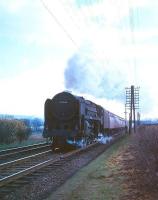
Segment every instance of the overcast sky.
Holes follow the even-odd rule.
[[[31,115],[43,117],[43,109],[46,98],[52,98],[55,94],[64,90],[69,90],[77,95],[81,95],[103,106],[107,109],[119,115],[124,116],[125,92],[125,87],[129,87],[133,85],[140,87],[140,110],[142,118],[153,118],[158,117],[158,81],[157,77],[158,71],[158,0],[51,0],[0,0],[0,90],[1,94],[0,99],[0,114],[14,114]]]

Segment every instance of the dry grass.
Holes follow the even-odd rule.
[[[81,200],[91,200],[89,199],[96,200],[117,200],[121,199],[119,198],[123,190],[123,186],[122,185],[124,177],[120,172],[120,167],[118,159],[122,160],[121,157],[122,152],[124,148],[128,142],[127,138],[126,138],[119,141],[108,149],[101,155],[98,158],[82,169],[74,176],[70,179],[64,184],[47,199],[50,200],[54,200],[58,199],[63,200],[74,200],[72,199]]]
[[[154,125],[153,126],[149,125],[151,126],[140,126],[138,129],[138,133],[135,134],[133,138],[134,138],[133,143],[134,141],[134,146],[137,152],[136,157],[137,157],[136,162],[137,166],[148,174],[148,178],[145,180],[147,185],[152,188],[156,184],[158,184],[158,126]]]
[[[81,200],[85,199],[102,200],[106,199],[107,200],[156,200],[158,196],[158,131],[158,126],[140,126],[138,129],[136,134],[132,134],[124,140],[114,145],[110,148],[103,154],[94,161],[84,168],[71,179],[69,180],[60,188],[53,194],[48,199],[54,200],[56,199],[67,200],[76,199]]]
[[[156,200],[158,196],[158,175],[157,177],[158,171],[158,126],[140,126],[137,131],[137,133],[134,133],[130,135],[130,143],[128,147],[124,153],[122,154],[123,158],[124,158],[120,164],[122,165],[122,174],[127,177],[126,178],[124,182],[124,191],[122,194],[121,200],[128,200],[126,199],[135,200]]]

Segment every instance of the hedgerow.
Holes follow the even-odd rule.
[[[1,144],[4,143],[8,144],[17,141],[21,142],[21,141],[25,140],[30,136],[31,132],[30,128],[25,125],[24,122],[20,121],[21,120],[9,119],[0,119],[0,142]]]

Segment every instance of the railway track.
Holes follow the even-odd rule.
[[[80,168],[80,164],[78,164],[79,160],[78,161],[79,157],[84,157],[80,160],[85,159],[86,156],[89,161],[93,159],[110,145],[115,142],[116,138],[105,145],[97,143],[95,143],[81,149],[75,150],[71,152],[59,154],[53,154],[48,151],[43,152],[12,161],[7,162],[0,165],[0,197],[1,199],[13,190],[16,195],[18,191],[21,186],[20,192],[20,196],[27,192],[25,188],[23,192],[21,192],[22,188],[28,187],[34,180],[39,179],[31,188],[37,187],[37,190],[39,190],[39,183],[42,184],[43,180],[48,179],[52,176],[54,177],[48,183],[54,182],[52,188],[57,187],[58,183],[63,181],[59,179],[66,176],[65,173],[74,173],[76,169],[73,169],[74,165],[78,169]],[[42,187],[38,193],[42,193],[43,185]],[[77,159],[74,164],[70,164],[70,163]],[[68,165],[71,169],[66,170]],[[47,179],[45,176],[50,172]],[[11,199],[10,198],[3,198],[5,199]],[[87,157],[86,154],[90,154]],[[24,199],[21,196],[20,199]],[[35,193],[37,192],[33,192],[33,194]],[[29,190],[31,189],[26,189]]]
[[[16,160],[10,162],[4,163],[0,165],[0,187],[4,186],[11,182],[13,182],[20,178],[29,174],[45,166],[50,163],[50,161],[54,160],[55,156],[52,156],[52,150],[49,150],[44,152],[36,154],[26,157]],[[45,159],[44,158],[44,156],[46,160],[44,161],[40,161]],[[49,159],[47,158],[52,157],[54,158]],[[37,159],[38,158],[40,159]]]
[[[11,161],[12,160],[19,159],[17,158],[24,157],[25,155],[29,155],[32,154],[36,152],[41,152],[45,150],[50,149],[50,144],[44,143],[40,143],[38,144],[30,145],[22,147],[8,149],[6,150],[1,150],[0,153],[0,164]]]
[[[40,160],[45,160],[52,156],[52,150],[50,149],[50,145],[45,143],[41,143],[39,144],[29,145],[27,146],[9,149],[0,151],[0,187],[6,184],[6,183],[13,182],[10,180],[15,180],[19,177],[23,176],[28,171],[30,171],[26,169],[32,168],[30,167],[37,165],[42,161]],[[38,151],[40,153],[34,153]],[[28,156],[25,156],[29,154],[32,154]]]
[[[63,154],[52,154],[52,150],[50,150],[40,153],[29,156],[23,158],[0,164],[0,187],[5,186],[10,183],[15,181],[25,176],[33,173],[34,172],[50,165],[52,166],[55,165],[59,165],[64,162],[68,159],[81,153],[82,152],[84,152],[97,145],[99,145],[99,143],[95,143],[95,144],[88,145],[88,146],[82,149],[74,150],[74,151]],[[36,158],[40,157],[39,158],[39,159]]]

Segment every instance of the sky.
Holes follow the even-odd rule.
[[[0,106],[0,114],[29,115],[43,117],[44,109],[44,103],[47,98],[52,98],[57,93],[67,90],[71,91],[74,95],[80,95],[101,105],[106,109],[123,117],[125,110],[125,87],[129,87],[133,85],[140,88],[140,111],[142,119],[151,118],[158,118],[158,91],[157,87],[158,83],[158,58],[157,54],[158,50],[158,0],[55,0],[1,0],[0,3]]]

